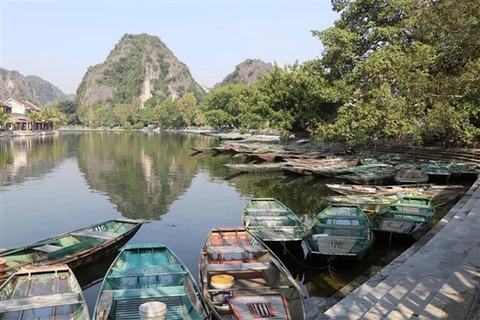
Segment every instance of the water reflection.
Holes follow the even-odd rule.
[[[0,185],[2,188],[9,185],[22,183],[27,179],[40,179],[46,174],[52,171],[61,161],[67,157],[68,143],[65,139],[59,139],[58,136],[42,136],[40,137],[28,137],[9,139],[0,139]]]
[[[78,165],[91,189],[108,195],[111,202],[115,204],[124,217],[139,219],[158,219],[167,212],[171,203],[179,197],[190,185],[196,170],[196,160],[190,156],[192,147],[195,143],[196,138],[191,136],[176,134],[146,135],[139,133],[93,133],[80,136],[78,147]]]

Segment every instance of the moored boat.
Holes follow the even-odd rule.
[[[446,167],[446,166],[439,164],[435,163],[431,163],[422,167],[421,171],[429,176],[429,178],[428,182],[442,183],[446,183],[450,177],[450,173]]]
[[[337,204],[352,205],[357,205],[364,211],[368,213],[373,213],[377,212],[382,208],[386,206],[399,198],[398,195],[372,196],[368,195],[343,195],[339,196],[328,196],[324,198],[331,203]]]
[[[4,281],[10,274],[22,267],[30,265],[45,265],[59,263],[65,263],[72,269],[84,263],[91,262],[99,259],[103,256],[117,250],[122,246],[136,233],[143,223],[143,221],[132,220],[128,219],[114,219],[105,222],[58,235],[44,240],[13,248],[8,249],[0,253],[0,259],[4,259],[6,263],[4,267],[0,267],[0,283]]]
[[[305,319],[305,310],[302,292],[288,270],[278,258],[259,240],[254,237],[243,228],[218,228],[210,231],[201,252],[199,264],[199,280],[205,300],[217,319],[290,319],[301,320]]]
[[[374,231],[401,234],[410,236],[414,239],[417,240],[432,227],[435,214],[435,207],[430,199],[422,197],[407,196],[397,200],[386,207],[380,210],[378,214],[373,218],[373,227]]]
[[[277,199],[271,198],[253,198],[249,200],[242,213],[242,221],[247,230],[256,237],[266,243],[273,242],[284,244],[300,245],[305,234],[306,228],[303,223],[295,213]]]
[[[98,320],[117,319],[140,319],[140,309],[152,303],[159,304],[167,319],[191,319],[199,320],[208,318],[208,310],[191,274],[173,251],[163,244],[135,244],[126,246],[119,254],[112,264],[103,281],[94,311],[94,319]]]
[[[442,185],[426,184],[414,185],[410,184],[404,185],[385,185],[383,186],[367,185],[339,184],[326,184],[327,187],[336,192],[341,194],[348,195],[388,195],[400,193],[409,193],[424,192],[435,193],[440,192],[453,191],[460,192],[466,189],[464,185]]]
[[[395,177],[395,181],[400,184],[420,184],[427,183],[429,179],[429,175],[425,173],[415,167],[410,167],[412,168],[407,168],[401,169],[396,173]]]
[[[268,163],[262,164],[264,163],[260,164],[225,164],[224,166],[228,167],[237,171],[248,173],[252,173],[273,172],[279,172],[283,171],[284,163]]]
[[[90,318],[87,306],[83,295],[82,290],[70,268],[66,265],[62,264],[57,265],[30,267],[22,268],[6,280],[0,288],[0,319],[56,319],[89,320]]]
[[[327,207],[322,211],[313,219],[312,224],[307,231],[305,241],[309,254],[361,259],[373,244],[374,238],[370,220],[360,207],[356,205],[350,205],[334,204]]]

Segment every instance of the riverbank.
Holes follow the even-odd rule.
[[[319,311],[315,314],[311,314],[311,319],[445,319],[478,319],[480,283],[480,179],[478,179],[464,196],[433,229],[388,265],[367,281],[325,312]]]
[[[59,134],[57,130],[50,130],[46,131],[6,131],[0,132],[0,138],[6,138],[23,137],[50,136],[57,135]]]

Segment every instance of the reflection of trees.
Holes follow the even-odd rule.
[[[225,155],[212,156],[207,154],[199,157],[199,166],[205,168],[213,179],[228,180],[230,185],[234,186],[242,196],[267,197],[272,197],[278,199],[300,216],[305,215],[311,219],[324,208],[329,204],[322,197],[336,194],[325,186],[327,180],[321,181],[313,181],[311,177],[301,177],[294,179],[290,176],[284,176],[281,174],[268,173],[262,174],[238,174],[222,165],[226,163],[241,163],[245,162],[245,157]]]
[[[116,204],[123,216],[130,218],[156,219],[168,211],[169,205],[181,195],[189,186],[196,170],[196,159],[190,157],[191,152],[190,147],[195,146],[194,137],[186,135],[163,133],[146,136],[141,133],[125,133],[93,133],[80,136],[78,151],[78,160],[79,166],[91,188],[106,193],[109,197],[112,203]]]
[[[62,139],[57,136],[44,136],[40,137],[30,137],[6,139],[0,139],[0,184],[1,186],[17,183],[21,183],[27,178],[32,179],[41,178],[47,173],[52,171],[54,167],[58,165],[67,155],[68,151],[68,141]]]

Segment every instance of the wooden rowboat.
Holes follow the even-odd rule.
[[[414,185],[410,184],[404,185],[387,185],[383,186],[367,185],[339,184],[326,184],[326,186],[332,190],[341,194],[348,195],[388,195],[400,193],[412,193],[421,192],[423,193],[427,191],[431,193],[439,192],[454,191],[460,192],[466,190],[465,186],[461,185],[440,185],[428,184]]]
[[[217,319],[233,320],[246,319],[286,319],[305,320],[305,310],[302,292],[288,270],[274,254],[259,240],[254,237],[243,228],[218,228],[210,231],[200,254],[199,269],[199,280],[205,300]]]
[[[119,254],[112,264],[103,281],[94,311],[94,319],[100,320],[115,319],[140,319],[139,307],[145,303],[156,301],[166,304],[166,319],[181,319],[202,320],[208,318],[208,310],[191,274],[186,267],[174,253],[171,249],[162,244],[136,244],[126,246]]]
[[[435,208],[431,200],[424,198],[413,197],[405,197],[401,198],[379,211],[379,212],[373,219],[373,229],[377,232],[384,232],[408,235],[417,240],[431,228],[433,224],[433,220],[435,216]]]
[[[306,227],[294,212],[278,200],[273,198],[253,198],[249,200],[242,213],[242,221],[248,231],[256,237],[266,243],[273,242],[289,244],[288,243],[301,245],[301,242],[305,234]]]
[[[6,280],[10,274],[22,267],[30,265],[46,265],[60,263],[65,263],[72,269],[82,264],[95,261],[123,246],[139,229],[143,223],[143,221],[124,219],[114,219],[88,227],[65,233],[43,240],[29,244],[9,249],[0,253],[0,259],[6,260],[6,267],[0,267],[0,283]]]
[[[355,205],[347,205],[338,204],[330,205],[322,211],[313,219],[312,224],[308,229],[305,241],[310,254],[329,256],[345,257],[361,259],[373,244],[374,238],[370,220],[360,207]]]
[[[88,309],[83,296],[82,290],[70,268],[65,264],[23,268],[7,279],[0,288],[0,319],[57,319],[90,320]]]

